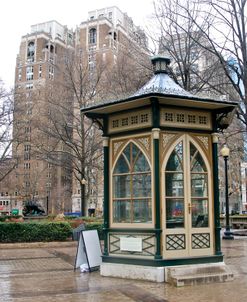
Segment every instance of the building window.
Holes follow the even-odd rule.
[[[30,163],[24,163],[24,169],[30,169]]]
[[[96,44],[97,32],[95,28],[91,28],[89,31],[89,44]]]
[[[27,66],[26,71],[26,79],[27,81],[32,80],[33,80],[33,66]]]
[[[28,83],[30,84],[26,84],[26,89],[29,90],[33,89],[33,83]]]
[[[24,145],[24,151],[30,151],[31,149],[31,145]]]
[[[30,153],[29,152],[25,152],[24,155],[24,160],[30,160]]]
[[[151,223],[152,219],[151,190],[151,171],[150,166],[143,152],[133,143],[129,143],[123,151],[118,159],[113,172],[113,221],[116,223]]]
[[[27,52],[27,61],[30,62],[34,62],[35,46],[34,42],[30,42],[28,43]]]
[[[54,67],[50,65],[49,66],[49,79],[54,79]]]
[[[28,181],[25,182],[25,187],[30,187],[30,182]]]
[[[39,65],[39,78],[43,77],[42,76],[42,65]]]
[[[19,68],[18,71],[18,81],[21,81],[22,77],[22,68]]]

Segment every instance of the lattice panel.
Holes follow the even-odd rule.
[[[146,149],[147,153],[149,156],[150,158],[151,144],[150,137],[143,137],[135,139]]]
[[[166,250],[182,250],[186,248],[185,239],[185,235],[183,234],[176,234],[172,235],[166,235]]]
[[[202,143],[206,150],[210,149],[209,148],[209,141],[208,137],[204,136],[197,136],[197,137]]]
[[[192,249],[197,249],[210,248],[210,234],[208,233],[200,233],[198,234],[192,234]]]
[[[124,144],[126,141],[127,140],[122,140],[124,141],[119,141],[113,142],[113,158],[114,160],[119,150]]]
[[[116,234],[110,233],[109,236],[109,253],[112,254],[136,255],[145,256],[154,256],[155,254],[155,248],[156,244],[155,243],[156,241],[155,234],[134,234],[130,235],[124,234]],[[125,251],[121,251],[120,248],[120,240],[121,236],[127,237],[130,238],[141,238],[142,240],[142,252]]]

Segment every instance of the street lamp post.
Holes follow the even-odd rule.
[[[81,181],[81,216],[86,216],[85,209],[85,188],[86,182],[85,178],[82,178]]]
[[[225,165],[225,196],[226,214],[226,223],[225,230],[224,234],[222,238],[228,240],[233,240],[234,238],[230,230],[229,215],[229,203],[228,184],[228,159],[230,151],[226,144],[221,150],[221,155],[223,156]]]

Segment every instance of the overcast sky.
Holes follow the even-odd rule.
[[[139,1],[135,0],[51,0],[32,1],[28,0],[1,0],[0,33],[1,42],[0,53],[0,77],[5,83],[7,87],[12,87],[14,84],[14,79],[16,56],[18,54],[21,37],[30,32],[30,26],[34,24],[48,21],[55,20],[64,25],[66,25],[70,28],[74,28],[83,21],[87,20],[87,13],[92,10],[99,9],[110,6],[117,6],[122,12],[126,12],[133,20],[135,24],[145,28],[148,22],[148,18],[153,14],[153,0],[143,0]]]

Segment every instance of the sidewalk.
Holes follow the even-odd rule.
[[[102,277],[100,276],[99,272],[86,273],[74,272],[73,267],[78,242],[17,244],[0,244],[0,301],[37,302],[45,301],[46,302],[56,301],[61,302],[75,302],[79,301],[106,302],[114,301],[123,302],[127,301],[150,302],[183,302],[244,302],[247,298],[247,237],[237,237],[232,241],[222,241],[222,249],[225,255],[225,261],[234,272],[235,278],[233,282],[204,285],[199,285],[191,287],[176,288],[164,283],[157,283]]]

